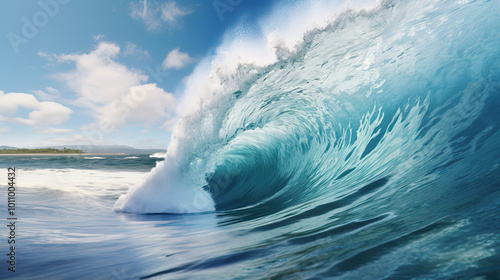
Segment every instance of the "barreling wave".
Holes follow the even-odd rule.
[[[182,113],[176,126],[164,161],[159,163],[143,183],[133,188],[116,202],[114,210],[141,213],[184,213],[228,210],[260,216],[277,215],[267,227],[278,221],[282,224],[290,213],[309,217],[325,213],[320,209],[333,209],[332,203],[344,200],[347,206],[363,198],[363,210],[382,206],[389,214],[397,210],[386,206],[392,203],[402,207],[411,196],[412,190],[432,185],[442,193],[446,189],[473,183],[477,178],[497,175],[500,136],[499,127],[500,36],[499,5],[493,1],[384,1],[378,4],[348,1],[332,6],[322,2],[310,11],[321,10],[321,20],[304,20],[301,36],[286,36],[286,32],[268,22],[261,27],[262,35],[245,43],[255,49],[250,55],[241,56],[240,39],[226,39],[213,57],[205,59],[188,79],[184,102],[179,109]],[[383,203],[369,200],[376,192]],[[312,11],[308,18],[317,18]]]

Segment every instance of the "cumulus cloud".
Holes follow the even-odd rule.
[[[128,92],[121,99],[99,109],[99,119],[107,123],[114,125],[120,125],[129,122],[137,122],[145,124],[152,124],[162,120],[171,118],[171,114],[175,109],[175,99],[173,95],[164,91],[155,84],[143,84],[145,85],[132,86]]]
[[[132,1],[129,6],[130,8],[130,16],[134,19],[143,21],[148,31],[153,31],[158,30],[165,26],[175,27],[179,23],[181,18],[193,12],[192,10],[179,6],[176,2],[172,1],[161,3],[154,1],[142,0],[136,3]]]
[[[75,68],[69,72],[56,75],[59,79],[65,82],[78,95],[77,104],[91,109],[98,124],[87,125],[86,127],[113,127],[127,123],[136,123],[150,125],[170,117],[175,108],[175,99],[173,94],[166,92],[154,84],[146,83],[147,78],[142,72],[128,67],[119,63],[115,60],[120,53],[120,49],[116,44],[101,42],[94,50],[88,53],[80,54],[62,55],[58,56],[58,60],[71,62],[75,64]]]
[[[45,101],[41,102],[32,94],[20,93],[5,93],[0,90],[0,113],[4,117],[1,119],[6,119],[6,116],[11,116],[16,114],[21,107],[32,111],[28,114],[28,118],[14,117],[9,117],[10,120],[25,125],[54,125],[63,123],[69,119],[72,112],[70,108],[64,106],[58,103]]]
[[[179,48],[176,48],[168,53],[165,59],[162,64],[162,69],[165,70],[173,68],[178,69],[180,69],[184,67],[188,64],[194,62],[194,59],[187,54],[180,51],[179,52]]]
[[[76,68],[70,72],[59,74],[56,77],[63,81],[80,96],[77,103],[84,106],[96,109],[104,104],[108,104],[122,97],[132,86],[140,84],[146,81],[147,77],[137,70],[131,69],[119,63],[114,60],[120,52],[120,48],[114,44],[105,42],[101,42],[94,50],[87,54],[64,54],[57,57],[60,62],[65,61],[74,62]]]

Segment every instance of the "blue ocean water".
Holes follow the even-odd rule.
[[[282,55],[275,63],[266,66],[240,65],[235,73],[219,77],[220,85],[201,98],[200,106],[180,118],[164,161],[142,156],[77,157],[26,158],[18,157],[0,157],[0,169],[12,165],[19,167],[19,272],[14,276],[29,279],[500,279],[500,5],[497,1],[475,0],[423,1],[384,1],[372,10],[343,12],[326,27],[309,31],[295,52]],[[2,278],[15,277],[5,271],[0,271]],[[0,201],[0,209],[6,209],[5,201]]]

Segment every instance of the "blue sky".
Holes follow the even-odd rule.
[[[60,0],[18,1],[0,0],[0,35],[0,144],[21,147],[30,147],[50,145],[102,144],[121,144],[144,148],[165,148],[168,144],[172,127],[177,115],[175,109],[185,86],[185,79],[202,59],[210,56],[221,42],[228,29],[243,25],[248,35],[259,32],[258,19],[267,14],[274,1],[237,0],[197,1],[137,1]]]

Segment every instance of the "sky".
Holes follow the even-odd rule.
[[[258,29],[257,20],[269,12],[275,1],[255,0],[195,0],[173,1],[145,0],[124,1],[120,0],[52,0],[20,1],[0,0],[0,145],[20,147],[35,147],[61,145],[127,145],[139,148],[166,148],[178,115],[178,104],[189,81],[188,77],[202,60],[213,55],[230,30],[236,26],[245,26],[245,30]]]

